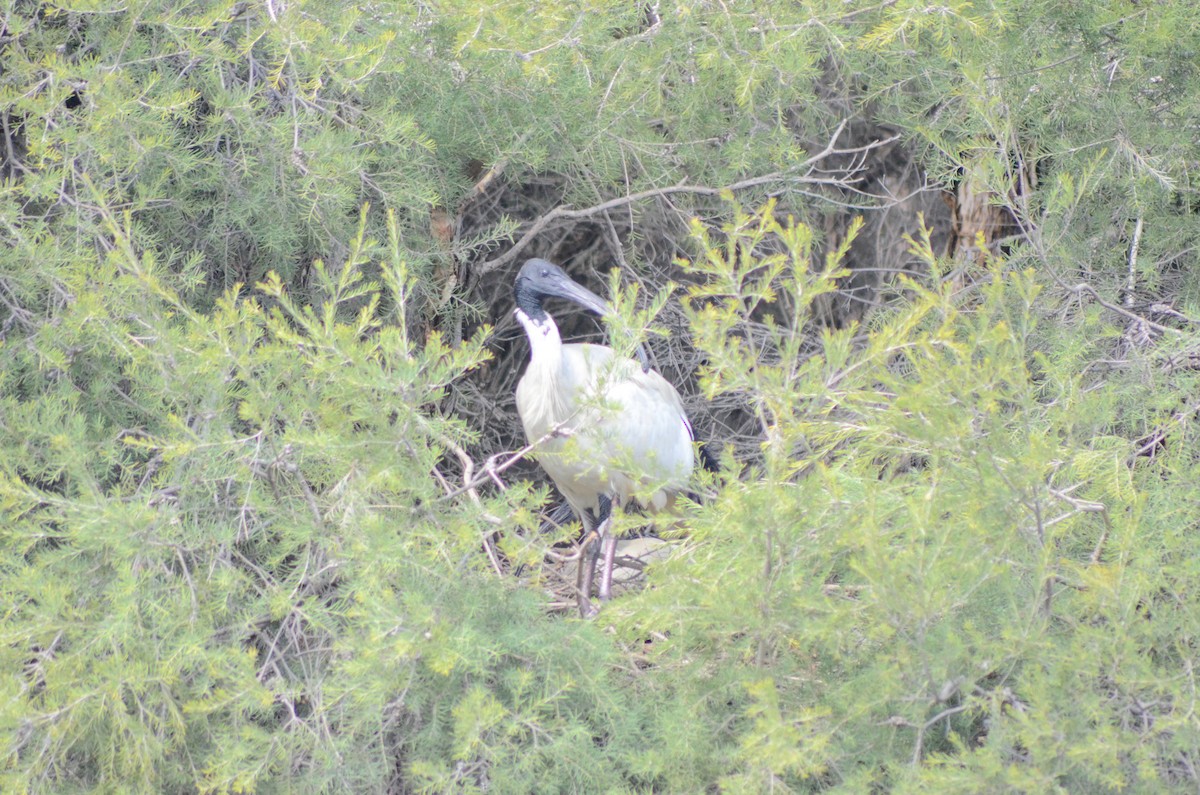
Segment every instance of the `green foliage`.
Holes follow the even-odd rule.
[[[926,148],[925,164],[946,183],[973,178],[1018,220],[1030,266],[1049,268],[1066,281],[1080,271],[1109,291],[1124,279],[1128,241],[1139,218],[1155,232],[1142,240],[1138,285],[1153,293],[1169,287],[1193,297],[1197,288],[1194,276],[1159,267],[1196,242],[1193,142],[1189,129],[1200,101],[1196,54],[1200,51],[1200,19],[1193,3],[1166,2],[1149,9],[1132,8],[1126,2],[1067,3],[1022,1],[987,4],[958,2],[942,5],[939,13],[925,13],[919,3],[890,3],[861,41],[868,46],[849,55],[880,98],[877,110]],[[915,58],[923,64],[916,71],[902,66]]]
[[[196,313],[162,283],[152,257],[134,255],[124,228],[113,227],[113,254],[87,276],[105,286],[101,301],[81,289],[44,334],[5,350],[3,511],[3,665],[22,674],[5,680],[6,789],[14,792],[121,786],[147,791],[363,790],[399,777],[434,792],[464,782],[539,775],[588,783],[611,773],[572,740],[617,732],[627,716],[607,695],[606,651],[595,632],[548,619],[532,595],[496,580],[478,553],[485,511],[512,512],[523,494],[499,495],[473,511],[445,501],[430,472],[446,445],[465,438],[466,428],[431,409],[449,382],[483,361],[484,332],[453,350],[432,339],[417,348],[399,325],[381,324],[380,305],[403,306],[408,277],[399,250],[358,236],[337,273],[317,264],[319,306],[297,306],[272,275],[255,290],[233,287],[208,314]],[[361,272],[370,254],[381,255],[382,283],[365,281]]]
[[[656,761],[672,792],[690,787],[679,775],[722,753],[722,786],[732,791],[890,788],[905,791],[1108,791],[1169,786],[1194,748],[1199,726],[1189,712],[1192,656],[1200,625],[1170,562],[1196,552],[1170,529],[1195,521],[1194,506],[1173,501],[1170,515],[1147,507],[1167,471],[1192,472],[1193,455],[1182,448],[1149,465],[1137,463],[1131,444],[1096,423],[1124,384],[1095,385],[1064,369],[1040,340],[1044,289],[1037,274],[995,262],[979,275],[978,297],[964,305],[948,287],[907,283],[908,299],[855,344],[858,329],[824,333],[821,351],[800,367],[789,350],[798,329],[768,323],[768,334],[754,334],[750,314],[768,300],[798,320],[836,274],[836,263],[814,268],[802,233],[773,219],[769,206],[759,217],[740,216],[725,230],[726,242],[692,267],[710,278],[694,294],[696,340],[708,358],[707,389],[747,391],[764,410],[764,462],[723,483],[714,504],[691,515],[683,550],[652,573],[653,589],[612,606],[630,639],[662,632],[651,656],[667,699],[689,703],[712,733],[679,746],[665,732],[658,738],[668,751]],[[790,241],[786,255],[751,256],[767,233]],[[929,256],[928,243],[913,241],[915,255]]]
[[[1194,129],[1198,16],[1190,3],[877,3],[524,4],[146,3],[6,4],[4,15],[0,287],[0,664],[0,789],[16,792],[690,792],[709,791],[1194,792],[1200,759],[1193,676],[1200,633],[1196,421]],[[818,324],[819,306],[852,279],[858,220],[832,242],[801,214],[798,191],[726,206],[692,225],[682,286],[617,290],[616,347],[627,351],[670,301],[682,301],[706,398],[736,398],[758,422],[754,444],[728,447],[710,502],[685,508],[670,557],[649,567],[647,589],[611,601],[593,623],[549,611],[539,570],[549,538],[533,533],[545,492],[517,481],[459,488],[452,470],[487,430],[448,409],[455,389],[489,363],[490,329],[440,334],[437,315],[456,294],[453,278],[517,229],[507,218],[448,245],[430,230],[430,212],[471,201],[479,162],[519,184],[552,175],[564,201],[582,206],[647,189],[800,173],[807,146],[852,113],[892,123],[943,185],[974,178],[1013,219],[1014,239],[977,263],[944,262],[925,227],[902,239],[914,267],[860,326]],[[840,79],[855,86],[845,106],[827,97]]]
[[[725,20],[685,7],[664,9],[649,38],[642,38],[647,10],[626,2],[595,2],[576,8],[505,3],[389,4],[364,8],[321,0],[275,5],[207,0],[182,5],[151,0],[127,9],[95,4],[10,3],[4,20],[11,41],[0,86],[10,179],[2,187],[0,224],[7,236],[28,241],[50,234],[54,246],[92,246],[104,205],[129,210],[137,221],[130,231],[139,247],[159,251],[163,265],[186,274],[210,301],[236,283],[253,284],[274,270],[286,285],[308,289],[308,265],[314,258],[341,259],[363,203],[396,210],[407,261],[426,275],[454,255],[489,249],[513,231],[508,220],[477,232],[453,253],[438,245],[429,227],[430,209],[457,206],[473,196],[475,163],[522,175],[549,173],[566,176],[570,200],[592,201],[622,182],[631,190],[677,182],[682,175],[714,184],[804,158],[783,129],[764,140],[755,130],[772,127],[786,106],[810,93],[815,55],[796,32],[759,33],[733,48],[724,40],[747,22],[739,16]],[[386,219],[372,216],[370,233],[382,237]],[[421,283],[420,289],[436,295],[444,286]],[[747,61],[734,50],[747,47],[754,53]],[[710,43],[696,54],[697,39]]]

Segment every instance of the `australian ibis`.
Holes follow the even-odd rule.
[[[570,300],[599,315],[611,313],[608,303],[576,282],[554,263],[534,258],[525,262],[515,281],[515,315],[529,337],[532,359],[516,390],[516,403],[524,430],[538,460],[583,523],[584,535],[577,582],[580,611],[586,617],[596,614],[589,594],[599,553],[603,556],[599,594],[601,601],[610,598],[616,542],[610,529],[611,505],[626,506],[632,498],[654,513],[671,507],[677,493],[685,489],[694,468],[693,433],[677,390],[658,373],[648,368],[643,349],[638,348],[639,362],[616,354],[610,347],[591,344],[563,344],[556,324],[543,305],[548,298]]]

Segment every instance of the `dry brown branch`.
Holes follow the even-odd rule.
[[[463,479],[466,484],[458,494],[466,493],[477,507],[482,507],[482,501],[478,494],[474,480],[474,461],[459,445],[446,437],[441,440],[448,448],[452,450],[459,461],[463,471]],[[504,575],[491,533],[485,533],[482,539],[482,543],[492,566],[499,577]],[[499,523],[498,519],[493,523]]]
[[[608,211],[647,199],[682,194],[713,196],[771,184],[836,186],[853,191],[853,174],[862,169],[865,156],[869,152],[899,140],[898,134],[860,146],[840,149],[835,144],[848,122],[844,119],[833,132],[824,148],[793,169],[746,179],[721,187],[689,185],[682,181],[673,186],[651,189],[615,198],[587,208],[571,209],[565,205],[556,207],[535,220],[521,238],[504,254],[481,263],[474,271],[481,276],[506,265],[518,257],[539,233],[554,221],[589,218]],[[819,175],[818,165],[822,160],[835,155],[852,155],[856,159],[851,165],[838,171],[839,176],[828,177]],[[824,200],[829,198],[813,194],[807,194]],[[807,167],[805,174],[795,173]]]
[[[484,464],[483,472],[479,476],[474,475],[474,463],[470,456],[451,440],[442,438],[443,443],[453,450],[463,466],[463,477],[464,485],[439,498],[438,503],[460,496],[465,493],[471,495],[477,501],[476,489],[488,480],[492,480],[502,489],[507,488],[498,475],[521,461],[531,452],[544,442],[556,437],[563,435],[563,429],[572,419],[572,417],[557,425],[541,438],[513,453],[505,451],[490,456]],[[504,456],[508,456],[503,462],[497,463]]]

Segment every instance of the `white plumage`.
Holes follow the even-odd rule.
[[[592,535],[599,536],[603,547],[604,565],[599,591],[602,600],[610,597],[615,540],[608,531],[609,504],[627,505],[634,498],[652,512],[668,508],[690,479],[695,461],[691,429],[678,393],[662,376],[629,359],[618,358],[610,347],[587,344],[563,344],[554,321],[541,305],[547,297],[566,298],[602,315],[610,311],[604,301],[569,278],[560,268],[544,260],[530,259],[523,267],[516,281],[517,316],[531,343],[531,361],[516,390],[517,407],[528,441],[536,443],[535,456],[583,522],[586,535],[585,550],[593,550]],[[595,557],[580,561],[579,594],[581,613],[591,615],[590,592]]]

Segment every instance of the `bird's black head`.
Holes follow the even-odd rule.
[[[558,266],[544,259],[534,258],[526,261],[519,272],[514,287],[516,306],[532,319],[540,320],[545,313],[543,303],[545,299],[556,297],[572,301],[599,315],[606,315],[610,310],[605,301],[591,291],[575,282]]]
[[[540,258],[533,258],[526,261],[519,272],[514,287],[515,300],[518,310],[539,326],[548,317],[542,305],[545,299],[555,297],[572,301],[601,316],[609,315],[612,311],[609,305],[601,298],[573,280],[558,266]],[[644,346],[639,343],[636,352],[644,372],[649,370],[649,362]]]

